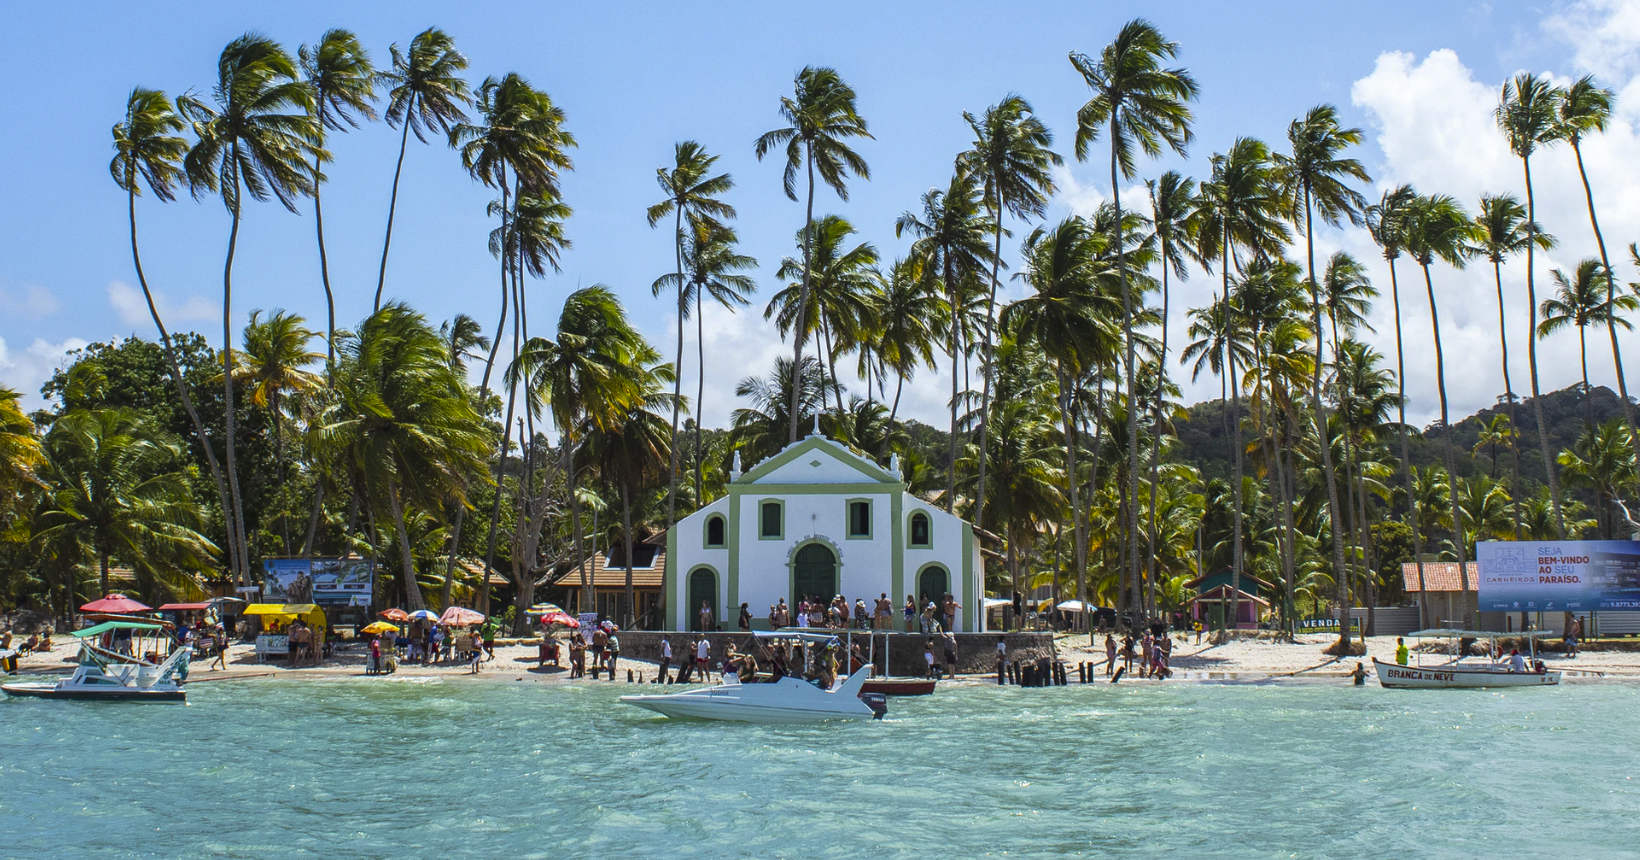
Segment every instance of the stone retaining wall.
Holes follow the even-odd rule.
[[[995,672],[998,640],[1006,640],[1009,660],[1035,660],[1042,657],[1054,658],[1055,654],[1052,634],[1038,632],[1014,633],[954,633],[957,644],[958,672],[964,674],[990,674]],[[731,642],[737,652],[753,653],[762,659],[762,655],[753,649],[752,635],[745,633],[714,632],[710,633],[638,631],[621,631],[619,636],[623,658],[659,662],[661,640],[669,637],[673,649],[675,666],[685,655],[689,642],[704,636],[710,640],[713,661],[721,660]],[[877,663],[881,668],[885,651],[889,660],[888,673],[897,676],[922,676],[925,672],[924,645],[926,637],[921,634],[853,631],[853,641],[870,657],[874,638]],[[936,661],[943,661],[943,645],[936,638],[934,642]],[[838,631],[840,640],[847,641],[847,631]]]

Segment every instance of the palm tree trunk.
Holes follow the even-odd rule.
[[[1157,558],[1158,540],[1156,511],[1158,500],[1158,486],[1163,403],[1167,385],[1168,328],[1167,323],[1170,305],[1169,273],[1167,264],[1170,248],[1165,237],[1162,242],[1162,312],[1160,358],[1158,366],[1156,399],[1153,404],[1151,433],[1149,510],[1147,532],[1147,578],[1151,584],[1151,597],[1154,602],[1157,569]]]
[[[1099,454],[1103,439],[1103,422],[1095,420],[1087,498],[1080,502],[1081,511],[1076,501],[1072,501],[1071,512],[1075,529],[1073,533],[1073,560],[1075,564],[1078,590],[1077,599],[1089,601],[1085,579],[1087,563],[1087,538],[1091,531],[1091,507],[1097,490],[1100,463]],[[1063,409],[1069,417],[1071,430],[1067,444],[1079,445],[1079,434],[1081,418],[1076,399],[1066,395],[1065,400],[1070,408]],[[1096,383],[1094,412],[1101,417],[1104,413],[1104,376],[1101,372]],[[1078,478],[1073,469],[1068,475],[1068,480],[1073,488],[1072,498],[1077,499],[1074,490]],[[1090,624],[1090,646],[1094,644],[1093,630]]]
[[[1441,424],[1448,434],[1448,444],[1444,445],[1454,537],[1454,549],[1457,556],[1461,593],[1467,594],[1468,590],[1465,537],[1459,502],[1459,490],[1454,447],[1451,441],[1453,430],[1449,422],[1448,405],[1444,374],[1444,357],[1440,332],[1438,312],[1428,263],[1421,263],[1430,307],[1433,338],[1435,350],[1437,383],[1441,412]]]
[[[1138,405],[1135,393],[1135,349],[1133,327],[1133,298],[1125,265],[1125,250],[1123,246],[1123,217],[1119,188],[1116,113],[1113,109],[1110,121],[1110,175],[1115,212],[1113,234],[1123,306],[1124,362],[1125,386],[1128,396],[1126,453],[1128,480],[1122,489],[1124,510],[1123,533],[1128,558],[1126,568],[1136,587],[1140,574],[1137,511],[1134,496],[1139,473],[1137,429]]]
[[[1339,574],[1339,598],[1341,602],[1341,653],[1346,652],[1349,638],[1347,570],[1345,564],[1341,530],[1343,526],[1331,449],[1329,425],[1326,404],[1321,395],[1322,371],[1324,358],[1319,293],[1315,272],[1310,184],[1306,178],[1304,189],[1305,223],[1308,275],[1312,304],[1312,319],[1315,341],[1315,354],[1311,394],[1311,399],[1326,488],[1333,563]]]
[[[676,285],[676,357],[671,422],[671,443],[667,505],[667,520],[668,528],[675,526],[677,521],[676,508],[680,447],[677,443],[680,405],[681,401],[681,373],[684,329],[683,320],[686,308],[683,296],[684,283],[681,258],[683,235],[681,225],[683,207],[680,202],[675,208],[675,260],[677,280]],[[700,420],[697,413],[697,427]]]
[[[1229,379],[1231,395],[1230,436],[1233,458],[1233,507],[1232,578],[1231,612],[1227,622],[1233,629],[1239,616],[1240,577],[1244,559],[1243,536],[1243,455],[1241,437],[1239,384],[1235,368],[1235,353],[1229,342],[1231,322],[1229,316],[1231,307],[1228,293],[1230,236],[1227,220],[1221,245],[1222,297],[1226,315],[1224,345],[1225,359],[1222,364]]]
[[[223,349],[225,433],[225,461],[230,493],[231,509],[225,512],[229,529],[233,534],[233,563],[236,582],[242,585],[249,584],[248,554],[245,543],[241,493],[236,471],[236,414],[234,396],[232,329],[232,271],[241,216],[241,205],[239,171],[239,149],[236,141],[231,147],[233,160],[232,185],[231,227],[223,277]]]
[[[826,364],[828,368],[839,417],[844,413],[844,407],[840,385],[836,370],[836,353],[829,321],[822,321],[821,326],[821,333],[824,339],[827,358]]]
[[[1586,429],[1593,431],[1595,422],[1588,371],[1586,348],[1586,325],[1579,323],[1578,332],[1580,352],[1580,365],[1581,369],[1586,419]]]
[[[896,389],[887,423],[892,427],[896,417],[905,379],[904,375],[896,371],[897,381]]]
[[[385,278],[385,270],[387,263],[396,206],[397,193],[407,146],[410,118],[414,113],[416,108],[415,101],[417,97],[413,96],[406,114],[401,135],[401,144],[397,160],[390,198],[390,203],[383,248],[373,306],[373,311],[380,308]]]
[[[1586,172],[1580,148],[1580,140],[1573,136],[1570,140],[1575,155],[1580,177],[1584,190],[1591,226],[1596,239],[1603,267],[1606,273],[1608,314],[1606,322],[1611,346],[1617,382],[1625,420],[1631,431],[1631,438],[1638,454],[1640,454],[1640,433],[1634,433],[1636,424],[1633,407],[1629,397],[1616,330],[1616,315],[1614,309],[1615,283],[1606,248],[1593,203],[1591,187]]]
[[[697,341],[697,397],[694,408],[696,419],[694,432],[695,488],[696,495],[694,503],[698,508],[707,504],[703,489],[703,444],[702,437],[704,390],[704,349],[701,290],[697,288],[696,295]],[[668,592],[663,588],[660,607],[664,611],[665,596]]]
[[[1056,359],[1055,368],[1059,389],[1059,398],[1066,453],[1066,477],[1075,533],[1074,538],[1077,542],[1077,553],[1084,552],[1080,543],[1083,535],[1081,518],[1075,514],[1081,505],[1077,472],[1077,439],[1070,401],[1072,396],[1071,383],[1062,360]],[[1079,563],[1077,571],[1078,581],[1078,599],[1085,599],[1083,576],[1083,565]],[[1020,590],[1019,580],[1016,574],[1015,590]],[[1012,553],[1012,545],[1010,541],[1010,556]]]
[[[959,329],[961,313],[960,295],[954,283],[953,272],[949,257],[949,248],[941,254],[945,258],[944,277],[952,316],[950,342],[951,370],[950,431],[948,443],[949,466],[946,497],[946,508],[949,513],[955,513],[955,490],[957,467],[958,435],[958,376],[960,360]]]
[[[595,593],[593,579],[595,564],[584,556],[579,514],[578,499],[576,493],[578,483],[574,469],[574,439],[568,428],[561,428],[560,437],[565,465],[566,486],[571,517],[572,533],[572,540],[575,562],[583,572],[582,604],[580,608],[582,612],[596,612]]]
[[[986,504],[986,490],[988,451],[988,422],[991,390],[994,368],[993,344],[996,307],[996,297],[998,289],[1003,211],[1003,203],[1000,183],[994,183],[996,221],[994,232],[993,262],[988,303],[986,309],[986,322],[982,355],[983,368],[982,397],[979,425],[979,456],[975,522],[982,522]]]
[[[795,443],[798,437],[799,409],[799,392],[802,387],[802,352],[805,333],[804,326],[810,294],[810,278],[814,191],[814,172],[812,144],[805,143],[805,158],[808,176],[808,186],[803,246],[804,262],[798,309],[793,328],[793,376],[788,409],[789,443]]]
[[[1411,526],[1415,564],[1420,595],[1419,600],[1420,627],[1430,627],[1426,611],[1429,599],[1425,578],[1420,515],[1414,491],[1405,409],[1405,374],[1403,332],[1400,311],[1397,271],[1393,257],[1388,260],[1391,278],[1397,360],[1397,392],[1398,429],[1401,465],[1407,507],[1406,514]]]
[[[415,575],[414,560],[396,479],[389,479],[387,489],[388,499],[396,530],[401,559],[401,573],[406,601],[406,609],[410,612],[424,609],[426,605]]]
[[[500,505],[504,491],[503,474],[506,454],[510,447],[510,427],[515,407],[517,383],[516,378],[509,383],[507,408],[499,435],[499,448],[494,474],[495,495],[492,505],[484,568],[480,588],[483,603],[487,603],[488,584],[493,568],[498,535]],[[501,252],[499,256],[502,305],[496,333],[486,363],[480,389],[480,401],[487,399],[488,385],[505,329],[513,288],[508,278],[509,262],[506,246],[509,224],[510,201],[509,186],[505,177],[505,165],[501,166],[498,182],[503,195]],[[516,364],[520,348],[522,308],[514,308],[513,341],[509,368]]]
[[[1532,396],[1542,458],[1546,472],[1558,537],[1565,538],[1566,530],[1559,490],[1558,470],[1549,446],[1548,431],[1540,395],[1538,368],[1536,353],[1537,304],[1535,294],[1534,262],[1537,228],[1535,217],[1535,200],[1528,157],[1522,158],[1528,209],[1527,278],[1529,319],[1528,350]]]
[[[1516,407],[1509,369],[1508,347],[1504,295],[1501,280],[1501,260],[1493,259],[1494,273],[1498,304],[1502,375],[1505,386],[1505,396],[1508,418],[1510,425],[1509,438],[1512,461],[1512,482],[1510,487],[1511,509],[1515,541],[1523,540],[1519,511],[1518,494],[1522,493],[1518,442],[1518,421],[1516,415]],[[1493,462],[1495,476],[1497,452],[1494,445]]]

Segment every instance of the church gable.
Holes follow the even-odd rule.
[[[791,445],[758,465],[735,481],[744,484],[840,484],[899,481],[899,478],[867,458],[832,440],[817,436],[811,436]]]

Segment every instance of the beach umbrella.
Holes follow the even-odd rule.
[[[1083,612],[1087,611],[1087,607],[1082,600],[1069,599],[1059,602],[1056,608],[1062,611],[1071,612]]]
[[[398,627],[383,621],[376,621],[364,627],[361,632],[368,634],[377,635],[395,634],[401,631]]]
[[[390,608],[378,614],[382,618],[394,622],[405,622],[410,619],[410,615],[403,610],[398,608]]]
[[[416,611],[407,615],[405,620],[413,620],[424,619],[437,622],[439,616],[435,613],[425,609]]]
[[[80,612],[95,613],[110,613],[127,614],[151,611],[151,607],[122,594],[112,593],[96,600],[80,606]]]
[[[579,621],[566,613],[560,609],[553,612],[549,612],[541,615],[540,621],[543,626],[559,625],[574,629],[578,629],[581,626]]]
[[[468,608],[456,606],[450,606],[438,619],[440,624],[452,626],[469,626],[482,623],[486,618],[484,614]]]
[[[555,603],[544,602],[532,605],[526,612],[526,614],[543,615],[550,615],[556,613],[562,613],[565,611]]]

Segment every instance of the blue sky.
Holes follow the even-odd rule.
[[[699,139],[735,178],[743,250],[762,260],[759,300],[737,316],[709,313],[707,422],[724,422],[736,378],[766,372],[779,345],[760,313],[803,212],[780,192],[780,163],[754,159],[751,141],[778,122],[776,103],[803,64],[832,65],[854,86],[876,139],[859,144],[873,178],[852,183],[848,202],[822,191],[816,211],[844,214],[889,259],[905,252],[892,221],[929,187],[947,181],[952,157],[970,141],[962,117],[1017,91],[1033,103],[1067,155],[1085,88],[1065,59],[1069,50],[1096,51],[1128,18],[1145,14],[1175,41],[1202,88],[1191,157],[1146,164],[1145,176],[1175,167],[1199,176],[1207,156],[1241,134],[1280,143],[1288,121],[1315,103],[1335,102],[1346,121],[1370,131],[1359,155],[1377,177],[1417,181],[1431,190],[1513,190],[1506,158],[1452,189],[1432,187],[1484,160],[1427,118],[1466,115],[1517,68],[1574,74],[1593,66],[1626,84],[1633,71],[1632,4],[1601,2],[1494,6],[1485,3],[1261,4],[1036,3],[1004,8],[992,3],[843,3],[821,20],[790,4],[446,4],[402,2],[375,8],[311,2],[84,7],[63,3],[12,7],[0,74],[35,87],[12,91],[0,152],[9,168],[0,231],[0,380],[32,396],[66,345],[153,331],[134,299],[123,193],[108,179],[109,134],[131,86],[208,91],[220,47],[246,30],[261,31],[294,49],[334,26],[353,29],[384,65],[388,48],[433,23],[446,29],[469,59],[472,80],[517,70],[557,100],[581,144],[563,190],[574,211],[563,272],[530,285],[534,320],[550,320],[566,291],[591,282],[611,285],[664,354],[673,351],[668,303],[650,297],[649,283],[673,265],[670,236],[645,224],[644,208],[658,197],[654,174],[679,139]],[[464,311],[493,326],[498,306],[495,263],[486,251],[488,192],[465,175],[454,151],[411,140],[401,191],[386,290],[439,321]],[[335,160],[324,192],[328,247],[343,326],[369,311],[398,133],[377,123],[331,140]],[[196,328],[220,340],[221,261],[229,222],[218,200],[138,201],[145,265],[175,328]],[[271,202],[247,207],[235,277],[236,330],[253,308],[284,307],[324,323],[310,205],[294,216]],[[1107,192],[1103,163],[1069,164],[1051,219],[1088,206]],[[1474,330],[1477,380],[1486,370],[1484,279],[1446,325]],[[925,372],[906,394],[911,414],[939,422],[940,378]],[[1567,41],[1562,24],[1608,23],[1596,51]],[[1581,239],[1580,196],[1566,196],[1567,220],[1548,229]],[[1198,275],[1175,295],[1178,309],[1202,303],[1210,282]],[[1330,231],[1323,242],[1373,256],[1352,231]],[[1411,383],[1419,415],[1433,408],[1433,387]],[[1490,403],[1489,383],[1474,385],[1468,407]],[[1640,227],[1640,212],[1616,212],[1616,227]],[[1188,399],[1208,397],[1218,384],[1203,379]],[[1547,381],[1565,385],[1572,377],[1553,369]]]

